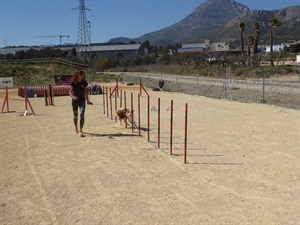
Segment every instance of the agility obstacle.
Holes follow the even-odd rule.
[[[28,112],[29,107],[31,111],[34,114],[32,115],[36,115],[32,107],[27,95],[27,91],[25,87],[24,92],[24,98],[25,106],[25,110],[23,115],[25,116],[30,115]],[[16,112],[14,111],[10,111],[9,108],[9,100],[8,93],[8,89],[6,86],[6,92],[4,100],[2,107],[1,113],[5,112],[3,111],[5,107],[6,104],[7,113],[12,112]]]
[[[53,86],[49,85],[47,89],[44,90],[44,96],[45,102],[45,106],[50,106],[50,105],[54,106],[54,95]]]
[[[49,86],[28,86],[24,87],[19,87],[18,92],[18,96],[23,97],[25,96],[25,88],[27,91],[28,98],[31,98],[35,96],[38,97],[44,97],[44,91],[47,90],[48,90]],[[51,89],[53,97],[54,96],[65,96],[69,95],[69,91],[70,87],[69,85],[51,85]]]
[[[105,87],[103,85],[103,90],[107,90],[106,91],[103,96],[103,113],[105,114],[113,120],[113,106],[112,97],[115,97],[114,107],[117,111],[118,100],[119,98],[119,106],[127,109],[127,95],[126,91],[122,91],[121,89],[115,87],[112,92],[111,88]],[[141,136],[141,100],[142,94],[143,89],[147,95],[147,124],[148,142],[150,142],[150,96],[143,86],[140,80],[140,93],[137,94],[137,110],[138,132],[139,136]],[[184,115],[183,150],[183,163],[187,163],[187,149],[188,137],[187,133],[188,129],[188,105],[186,102],[185,106]],[[161,147],[161,100],[162,99],[158,98],[157,103],[157,119],[157,148],[160,149]],[[174,155],[173,152],[173,132],[174,106],[174,102],[175,101],[171,100],[170,107],[170,141],[169,145],[170,151],[170,156]],[[134,110],[134,94],[130,92],[130,102],[129,107],[132,112]],[[136,116],[132,113],[132,122],[135,121]],[[134,132],[133,124],[132,126],[132,132]],[[126,128],[127,130],[127,123]]]
[[[160,98],[158,98],[158,127],[157,129],[158,135],[157,134],[158,139],[158,148],[160,148]]]
[[[124,107],[126,111],[127,107],[127,103],[126,98],[127,100],[126,95],[126,91],[124,91]],[[125,126],[127,130],[127,122],[125,125]]]
[[[140,121],[140,114],[141,116],[140,111],[140,94],[138,94],[138,122],[139,132],[139,136],[141,136],[141,133],[140,124],[141,126]]]
[[[102,93],[103,101],[102,99],[103,107],[103,112],[105,115],[105,95],[108,93],[104,92]],[[103,86],[102,90],[105,90],[105,87]]]
[[[119,90],[118,85],[118,79],[116,79],[116,85],[113,90],[110,94],[110,99],[112,95],[114,93],[118,95],[118,88]]]
[[[7,112],[6,110],[7,113],[12,112],[9,110],[9,106],[8,93],[8,88],[6,85],[6,93],[4,98],[4,102],[3,103],[1,112],[2,114],[5,106],[6,104],[6,108]]]
[[[132,129],[132,133],[133,131],[133,129],[134,125],[133,127],[134,119],[133,106],[133,93],[131,93],[131,111],[132,123],[132,127],[131,125]]]
[[[173,142],[173,100],[171,100],[171,107],[170,112],[171,110],[170,121],[170,155],[174,154],[173,153],[172,151],[173,149],[173,144],[172,146]]]
[[[25,99],[25,109],[24,116],[29,115],[28,110],[28,105],[29,107],[30,108],[32,113],[33,113],[34,116],[35,114],[35,113],[28,98],[27,94],[27,90],[25,88],[25,97],[24,95]]]
[[[184,163],[187,163],[187,121],[188,109],[188,105],[186,102],[185,107],[185,125],[184,140]]]
[[[142,98],[142,91],[144,91],[147,95],[147,113],[148,111],[147,118],[148,118],[147,121],[147,130],[148,142],[150,142],[150,96],[145,88],[142,83],[142,79],[140,78],[139,82],[140,90],[140,95]]]

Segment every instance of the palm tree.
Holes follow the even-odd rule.
[[[240,34],[241,48],[241,55],[244,55],[244,40],[243,36],[245,29],[245,23],[243,22],[241,22],[239,26],[240,28]]]
[[[279,26],[280,26],[280,22],[276,17],[272,16],[269,20],[268,22],[270,29],[270,54],[271,62],[271,66],[274,66],[273,57],[273,29]]]
[[[250,65],[250,53],[251,45],[253,45],[254,41],[254,37],[255,36],[252,35],[248,36],[248,41],[247,39],[248,43],[248,47],[247,51],[248,59],[248,65]]]
[[[260,28],[259,23],[255,23],[253,26],[254,30],[254,42],[253,51],[255,55],[258,53],[258,45],[260,34],[260,30],[259,30]]]

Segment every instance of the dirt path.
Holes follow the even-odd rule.
[[[37,115],[18,116],[24,112],[24,103],[18,96],[10,96],[10,109],[16,112],[0,114],[1,131],[0,192],[0,212],[1,224],[101,224],[105,225],[130,224],[162,224],[166,225],[175,224],[283,224],[300,224],[300,154],[300,111],[258,104],[246,104],[183,94],[158,92],[149,91],[151,98],[151,122],[150,143],[147,142],[146,96],[141,97],[141,115],[142,136],[120,125],[103,113],[102,95],[90,96],[95,105],[87,107],[86,116],[85,137],[81,138],[73,132],[72,115],[69,97],[55,97],[55,106],[45,107],[43,98],[34,98],[30,101]],[[184,128],[184,104],[188,102],[188,149],[187,164],[183,164]],[[169,156],[170,138],[170,100],[174,100],[174,123],[173,156]],[[157,127],[158,97],[161,101],[161,147],[157,150],[158,131]],[[127,105],[130,101],[130,91],[134,96],[134,107],[137,113],[137,88],[132,86],[132,90],[127,89]],[[4,103],[1,95],[0,104]]]

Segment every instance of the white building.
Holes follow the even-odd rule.
[[[287,46],[285,44],[281,44],[279,45],[273,45],[273,52],[279,52],[284,50],[284,46],[285,47]],[[266,45],[266,53],[269,53],[271,50],[270,51],[271,47],[269,44],[267,47]]]
[[[175,52],[180,54],[184,54],[198,53],[203,51],[218,52],[229,51],[231,50],[228,42],[212,42],[209,40],[204,40],[204,43],[196,43],[186,44],[182,44],[182,48],[178,48]]]
[[[40,50],[42,48],[38,47],[30,47],[26,46],[28,47],[8,47],[0,48],[0,54],[4,55],[11,54],[15,55],[17,52],[22,51],[26,52],[27,51],[30,49]]]
[[[92,54],[97,55],[115,56],[119,54],[126,56],[148,55],[148,49],[147,49],[140,44],[122,44],[101,43],[97,44],[91,44],[91,46],[86,46],[85,45],[84,50],[88,55],[91,51]],[[4,55],[11,54],[15,55],[17,52],[22,51],[26,52],[30,49],[40,50],[46,48],[51,48],[60,49],[64,51],[70,51],[74,48],[75,48],[77,53],[81,51],[82,46],[74,45],[70,44],[72,45],[59,45],[53,46],[23,47],[8,47],[0,48],[0,54]]]

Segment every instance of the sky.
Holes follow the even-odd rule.
[[[59,45],[62,40],[62,44],[73,43],[77,43],[79,12],[78,8],[79,4],[79,0],[0,0],[0,48],[7,46]],[[176,23],[183,19],[194,11],[204,0],[85,0],[85,7],[90,10],[85,10],[86,18],[90,23],[91,43],[104,43],[113,38],[120,37],[137,38],[145,34],[163,29]],[[237,2],[246,6],[251,10],[275,10],[287,7],[300,5],[300,0],[236,0]],[[69,36],[60,39],[59,36]]]

